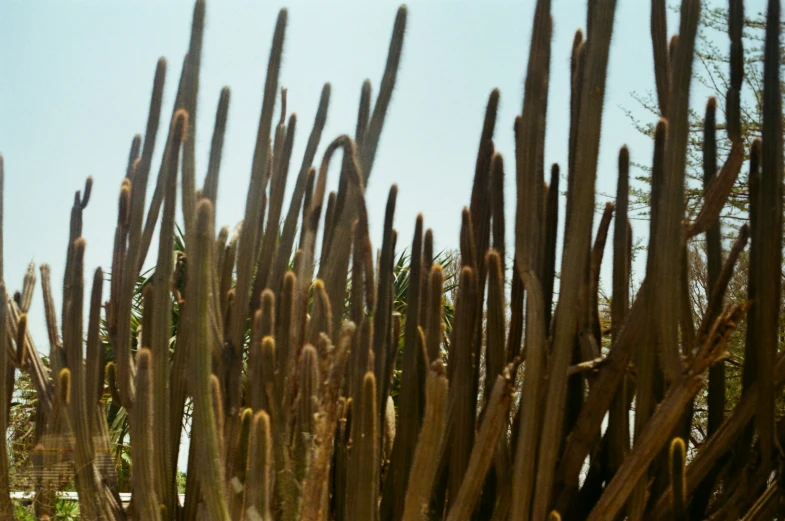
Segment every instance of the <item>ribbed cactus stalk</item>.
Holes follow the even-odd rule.
[[[262,290],[266,287],[274,260],[276,245],[279,235],[279,223],[282,211],[283,200],[292,152],[296,125],[296,117],[293,113],[289,118],[288,125],[284,125],[284,116],[286,112],[285,95],[286,89],[282,89],[282,102],[281,119],[276,136],[276,144],[279,150],[273,152],[273,167],[270,184],[267,225],[265,229],[261,245],[261,254],[258,264],[258,272],[253,286],[251,304],[253,308],[258,307]],[[283,139],[278,138],[278,134],[286,134]]]
[[[484,418],[488,413],[488,404],[487,400],[491,397],[495,380],[491,381],[491,375],[499,376],[503,372],[507,356],[505,349],[505,301],[504,288],[505,284],[501,258],[497,250],[489,250],[486,257],[486,266],[488,274],[488,301],[486,315],[486,379],[484,393],[486,401],[480,417]],[[487,475],[480,508],[485,517],[492,515],[495,505],[509,486],[508,480],[511,468],[509,454],[509,444],[506,436],[498,438],[494,459],[494,470]]]
[[[631,261],[629,252],[631,247],[627,236],[629,196],[629,167],[630,157],[628,148],[624,146],[619,150],[618,163],[618,175],[613,236],[613,268],[612,281],[611,324],[612,342],[616,342],[620,330],[629,310],[630,277],[629,265]],[[613,474],[620,465],[629,450],[630,443],[628,397],[628,382],[625,376],[616,394],[609,412],[608,435],[608,460],[609,474]]]
[[[760,438],[761,456],[765,462],[769,459],[775,446],[774,407],[774,370],[777,347],[777,334],[781,320],[777,311],[781,298],[781,277],[774,272],[782,263],[782,253],[781,249],[783,224],[782,215],[783,144],[782,131],[782,108],[780,60],[780,1],[769,0],[768,4],[765,43],[763,107],[761,161],[761,180],[759,202],[759,231],[753,232],[760,243],[758,266],[751,268],[751,276],[757,277],[756,319],[758,350],[757,380],[763,388],[754,422]]]
[[[361,149],[359,153],[360,166],[363,177],[363,184],[367,184],[373,165],[384,121],[392,96],[396,81],[406,27],[408,10],[403,4],[398,10],[396,17],[384,72],[381,82],[378,95],[366,129],[363,133]]]
[[[669,41],[668,48],[668,53],[669,63],[672,70],[675,62],[676,51],[678,47],[679,39],[679,35],[674,33]],[[671,79],[673,79],[673,72],[671,69]]]
[[[325,290],[325,285],[321,280],[317,279],[313,286],[314,300],[310,318],[308,322],[308,327],[306,337],[306,341],[314,345],[318,344],[319,335],[324,332],[330,339],[332,336],[332,313],[329,298]]]
[[[544,243],[542,272],[543,276],[544,301],[550,304],[553,300],[556,260],[557,237],[559,220],[559,203],[560,169],[558,165],[554,163],[551,168],[551,174],[546,197],[545,206],[544,229],[543,239]],[[550,329],[552,311],[550,306],[546,306],[546,330]]]
[[[217,377],[213,373],[210,377],[209,385],[210,402],[217,425],[219,451],[226,459],[228,455],[225,436],[222,434],[225,432],[226,418],[224,408],[224,399],[221,392],[221,384]],[[228,466],[228,462],[225,461],[225,466]]]
[[[215,118],[214,129],[211,144],[208,168],[203,187],[202,192],[203,197],[209,199],[215,204],[217,196],[218,184],[218,176],[221,162],[224,139],[227,123],[228,112],[231,94],[229,87],[224,87],[221,92]]]
[[[247,477],[244,508],[245,519],[263,521],[271,521],[271,492],[273,477],[272,445],[271,428],[269,415],[265,411],[260,411],[254,415],[249,434],[248,445]]]
[[[58,401],[59,399],[58,405],[62,406],[66,406],[70,405],[71,397],[71,373],[68,368],[64,368],[59,371],[58,379],[60,384],[59,388]]]
[[[71,286],[71,293],[64,322],[63,339],[71,378],[70,403],[68,407],[69,422],[75,436],[75,481],[81,500],[81,508],[85,516],[96,519],[105,519],[102,504],[99,500],[99,485],[94,468],[95,451],[93,431],[93,417],[89,414],[94,410],[86,405],[95,398],[90,391],[82,354],[83,339],[84,258],[86,244],[83,238],[77,238],[72,246],[71,258],[73,271],[70,278]],[[98,326],[93,320],[93,328]],[[102,281],[99,280],[99,292]]]
[[[253,416],[253,411],[249,408],[245,408],[241,414],[239,438],[237,445],[238,449],[234,456],[233,467],[233,475],[230,480],[230,493],[231,515],[232,519],[241,519],[243,510],[246,491],[249,441]]]
[[[375,307],[376,293],[374,285],[374,269],[372,257],[373,253],[369,235],[367,219],[354,224],[354,241],[352,257],[351,302],[351,318],[355,323],[359,323],[366,308],[371,310]]]
[[[397,521],[403,513],[403,504],[395,499],[405,496],[410,469],[424,410],[424,398],[425,370],[428,364],[424,345],[418,344],[419,336],[417,320],[407,321],[404,336],[404,357],[402,365],[405,377],[401,384],[401,394],[399,398],[399,407],[400,421],[393,449],[391,464],[385,481],[381,506],[381,521]],[[419,304],[421,288],[421,266],[423,223],[422,215],[418,215],[412,245],[409,287],[407,291],[408,312],[414,317],[419,316]]]
[[[223,468],[221,464],[221,433],[211,400],[210,382],[211,354],[210,336],[208,327],[209,293],[211,289],[213,237],[213,208],[209,201],[201,200],[197,209],[195,254],[194,261],[189,270],[190,277],[189,282],[193,288],[194,302],[195,348],[191,356],[191,370],[193,375],[194,419],[195,436],[200,445],[204,455],[200,459],[199,476],[206,505],[210,516],[217,520],[229,520],[229,514],[223,490]]]
[[[173,118],[164,159],[165,166],[160,174],[164,181],[164,205],[160,231],[158,258],[155,272],[152,282],[152,304],[154,312],[150,318],[149,331],[145,333],[149,342],[145,347],[149,347],[154,358],[153,376],[155,389],[153,422],[155,426],[155,470],[158,499],[170,513],[175,511],[174,484],[174,473],[172,451],[171,404],[169,360],[169,347],[171,332],[172,301],[171,296],[171,273],[174,262],[173,246],[177,188],[177,177],[181,145],[190,138],[186,134],[189,124],[189,115],[180,109]]]
[[[14,295],[14,298],[23,313],[28,313],[32,299],[32,298],[36,280],[35,269],[35,264],[32,262],[28,265],[28,269],[25,275],[23,283],[23,291]]]
[[[268,70],[251,174],[251,181],[247,197],[244,224],[240,232],[238,248],[236,292],[234,310],[228,332],[233,356],[230,371],[230,387],[228,395],[229,413],[233,415],[233,410],[240,405],[242,385],[242,358],[247,305],[251,296],[253,272],[257,257],[261,235],[259,218],[266,181],[267,164],[270,159],[269,144],[275,100],[278,92],[278,81],[287,17],[287,10],[281,10],[278,17],[268,64]]]
[[[679,300],[679,274],[683,252],[681,246],[681,223],[684,211],[684,182],[688,127],[688,109],[694,46],[700,12],[700,2],[685,0],[682,4],[678,44],[672,60],[672,74],[668,107],[665,112],[668,122],[668,129],[663,167],[663,193],[654,232],[654,240],[656,244],[656,254],[651,257],[651,274],[659,283],[653,286],[649,304],[652,317],[651,330],[658,348],[667,382],[674,382],[681,378],[683,366],[678,345],[678,332],[680,311]]]
[[[388,396],[384,407],[383,424],[382,444],[380,448],[383,466],[387,466],[391,457],[396,431],[396,416],[395,403],[392,397]]]
[[[749,151],[750,155],[748,179],[748,190],[750,199],[749,210],[749,220],[751,239],[749,255],[750,273],[759,262],[761,240],[758,235],[760,227],[759,223],[761,178],[760,166],[761,152],[761,139],[755,139]],[[747,318],[749,325],[746,331],[744,357],[745,361],[742,374],[742,395],[747,395],[757,379],[758,367],[758,340],[756,305],[750,308]],[[757,279],[754,275],[749,277],[747,288],[747,299],[753,302],[757,301]],[[754,426],[749,426],[745,430],[739,443],[740,447],[749,446],[753,437]],[[740,468],[742,457],[737,455],[734,459],[734,467]]]
[[[154,480],[155,473],[154,446],[154,433],[153,426],[149,419],[153,418],[154,402],[153,375],[153,357],[149,350],[144,348],[136,356],[137,367],[136,388],[137,394],[132,425],[135,430],[132,434],[134,469],[133,488],[134,492],[133,499],[134,511],[140,519],[160,520],[160,508]]]
[[[302,509],[300,513],[301,518],[308,519],[322,519],[327,513],[328,489],[330,468],[332,463],[334,440],[340,418],[345,415],[345,402],[339,398],[341,383],[343,379],[350,348],[355,331],[354,323],[349,322],[343,326],[338,344],[331,354],[331,367],[324,386],[322,399],[323,413],[316,416],[316,435],[311,446],[312,455],[308,473],[304,481]]]
[[[446,423],[446,410],[448,387],[448,382],[445,376],[443,363],[439,360],[432,362],[426,383],[426,409],[423,423],[413,461],[405,502],[403,521],[419,521],[427,518],[428,502],[437,476],[438,460],[431,455],[441,452]]]
[[[354,403],[358,406],[362,403],[363,390],[364,386],[363,382],[367,371],[372,370],[374,365],[373,353],[371,349],[371,342],[373,334],[373,321],[371,317],[367,317],[362,320],[359,329],[359,333],[354,336],[354,344],[350,356],[350,361],[349,374],[346,383],[350,386],[347,390]],[[354,431],[351,436],[354,437]],[[378,403],[376,407],[378,411]]]
[[[272,336],[267,335],[262,341],[261,348],[261,357],[259,363],[261,367],[261,372],[255,376],[260,380],[263,394],[262,397],[262,407],[269,412],[276,422],[282,421],[282,417],[280,399],[275,390],[275,370],[277,357],[276,352],[276,345]]]
[[[299,395],[297,400],[298,404],[294,436],[294,470],[298,479],[302,480],[307,471],[309,463],[309,447],[314,431],[315,414],[318,406],[317,400],[321,377],[319,373],[319,364],[317,352],[313,346],[306,344],[300,358],[298,372],[298,379]]]
[[[669,468],[671,483],[674,493],[674,519],[680,520],[684,520],[688,519],[687,512],[687,491],[685,474],[686,452],[685,444],[681,438],[674,438],[670,445],[669,460]]]
[[[483,341],[482,320],[482,310],[484,306],[487,274],[487,268],[485,254],[489,247],[490,243],[492,211],[490,193],[491,188],[492,164],[494,153],[493,137],[495,129],[499,97],[499,89],[494,89],[489,96],[485,114],[475,166],[475,171],[469,209],[471,224],[473,259],[471,266],[476,269],[477,301],[475,308],[475,320],[473,348],[475,363],[479,363],[480,355],[479,351]],[[478,389],[483,386],[478,383]]]
[[[17,324],[17,331],[16,340],[17,350],[16,357],[20,366],[24,366],[27,356],[27,344],[26,340],[27,326],[27,315],[23,312],[19,317]]]
[[[598,148],[608,55],[613,28],[615,0],[596,2],[589,7],[594,24],[593,36],[597,37],[587,49],[586,70],[581,91],[579,124],[576,136],[575,167],[575,180],[570,189],[575,191],[573,213],[568,216],[569,222],[562,260],[561,283],[565,289],[560,291],[559,306],[553,319],[561,325],[554,333],[545,410],[550,412],[544,419],[541,436],[544,441],[560,437],[567,389],[565,376],[572,349],[574,329],[577,324],[577,303],[582,271],[589,248],[586,242],[589,238],[591,218],[589,213],[593,210]],[[559,445],[555,443],[541,444],[532,514],[533,519],[541,519],[547,515]]]
[[[197,199],[194,195],[195,188],[195,150],[197,107],[201,59],[205,21],[206,2],[202,0],[197,0],[194,5],[190,40],[187,57],[183,69],[180,98],[179,102],[190,118],[184,130],[190,139],[184,139],[182,174],[182,206],[186,243],[194,242]]]
[[[121,199],[115,241],[115,258],[112,265],[120,268],[112,272],[121,274],[109,301],[114,316],[109,325],[117,359],[117,375],[118,391],[124,405],[131,408],[134,398],[133,376],[134,368],[131,352],[130,323],[132,296],[139,271],[135,268],[141,264],[142,223],[147,184],[160,117],[166,68],[166,60],[159,60],[155,75],[146,132],[141,157],[136,161],[129,184],[124,183],[121,189]]]
[[[279,369],[276,375],[275,387],[283,408],[287,410],[291,403],[290,390],[299,348],[294,347],[291,342],[291,337],[287,334],[281,334],[276,345],[278,365]],[[284,277],[276,312],[277,320],[278,331],[288,332],[292,331],[295,298],[296,278],[293,272],[289,271]]]
[[[119,392],[117,385],[117,372],[116,365],[113,361],[106,364],[105,370],[107,382],[107,386],[113,401],[120,401],[120,397]]]
[[[666,6],[665,0],[651,0],[651,37],[653,45],[653,51],[655,74],[656,89],[659,105],[660,115],[664,117],[667,109],[670,96],[670,91],[671,69],[668,54],[668,42],[667,29]]]
[[[380,457],[379,444],[379,438],[377,433],[379,418],[377,414],[376,383],[373,373],[369,371],[363,377],[361,394],[357,409],[357,414],[353,424],[352,452],[351,459],[358,462],[350,468],[354,474],[350,476],[349,490],[354,492],[354,501],[349,502],[350,512],[358,519],[375,519],[377,515],[377,501]]]
[[[87,417],[93,426],[97,422],[96,418],[100,415],[101,420],[105,423],[103,411],[97,406],[104,393],[104,347],[100,337],[102,300],[104,275],[102,269],[98,267],[94,274],[90,304],[86,348],[85,387],[85,405],[87,409]],[[96,434],[97,428],[93,427],[91,433]]]
[[[717,169],[716,116],[716,99],[712,97],[707,101],[704,123],[703,168],[704,198],[709,198],[710,185],[716,180]],[[707,431],[712,435],[718,430],[724,418],[726,401],[726,381],[724,360],[709,369],[709,385]],[[722,265],[722,248],[721,225],[718,219],[707,231],[705,236],[706,246],[707,290],[710,295],[716,288]],[[696,494],[692,511],[697,515],[704,515],[711,494],[714,478],[707,479]],[[729,90],[728,109],[738,111],[738,90],[733,101]],[[709,322],[714,321],[722,310],[715,308],[707,318]],[[734,121],[738,124],[740,114],[728,113],[728,122]],[[733,141],[738,141],[739,129],[733,129],[730,123],[728,127],[729,134],[734,133],[737,137]]]
[[[650,341],[638,349],[636,355],[636,366],[640,367],[636,384],[636,411],[634,431],[636,444],[640,434],[649,420],[656,406],[655,385],[655,380],[659,379],[657,359],[657,343]],[[656,280],[653,270],[653,257],[658,254],[658,245],[655,233],[661,209],[665,147],[668,129],[667,121],[660,118],[655,129],[655,143],[652,172],[652,193],[650,233],[647,269],[647,276],[652,280]],[[648,480],[645,476],[637,485],[630,502],[629,510],[632,516],[640,516],[645,508]],[[656,324],[649,324],[649,328],[655,328]]]
[[[333,492],[335,496],[334,503],[332,507],[336,518],[340,520],[347,519],[351,510],[348,501],[348,475],[350,435],[352,427],[352,398],[341,397],[339,404],[340,414],[336,430],[335,445],[334,449],[335,457],[333,472]]]
[[[744,75],[744,50],[743,45],[744,5],[743,0],[730,0],[729,4],[728,17],[728,33],[730,41],[730,84],[726,98],[727,130],[730,140],[735,143],[741,140],[741,109],[740,104],[741,92]]]
[[[51,285],[50,266],[43,263],[40,267],[42,289],[44,304],[44,309],[47,326],[47,330],[50,347],[50,358],[53,372],[57,372],[65,363],[57,322],[56,310],[51,289]]]
[[[424,326],[426,334],[426,349],[428,354],[428,358],[431,363],[440,358],[443,341],[443,305],[442,298],[444,278],[442,266],[438,265],[434,265],[431,269],[429,276],[427,289],[429,294],[429,304],[426,310],[426,320]]]
[[[589,279],[587,302],[588,306],[588,325],[594,338],[596,345],[590,343],[592,354],[595,358],[599,356],[599,348],[602,344],[602,328],[600,322],[599,297],[600,285],[600,272],[608,233],[615,208],[614,203],[608,202],[605,206],[596,234],[595,241],[590,254]]]
[[[7,354],[7,305],[8,297],[4,285],[0,283],[0,320],[0,405],[8,402],[8,376],[9,358]],[[7,440],[6,436],[0,436],[0,518],[9,521],[13,519],[13,507],[10,496],[9,471]],[[0,412],[0,432],[6,433],[8,428],[8,415],[6,407],[1,407]],[[2,189],[2,161],[0,157],[0,192]]]
[[[278,246],[276,258],[267,286],[277,292],[288,268],[296,233],[297,222],[302,208],[305,194],[309,192],[307,188],[310,173],[326,120],[331,90],[329,82],[323,87],[313,127],[309,137],[302,163],[295,185],[290,204],[281,233],[281,240]],[[308,208],[307,203],[303,207]]]
[[[527,519],[532,505],[536,471],[535,460],[526,456],[536,452],[540,443],[540,432],[542,421],[540,405],[542,397],[541,387],[545,371],[546,344],[545,315],[545,304],[541,286],[530,270],[519,276],[528,294],[528,322],[530,329],[527,335],[526,365],[527,373],[524,378],[520,404],[519,424],[512,477],[512,490],[520,490],[519,494],[513,496],[510,511],[512,517],[519,516]]]
[[[456,323],[453,331],[451,363],[448,367],[448,377],[452,383],[448,400],[448,430],[450,437],[445,453],[449,467],[448,478],[448,489],[449,497],[455,497],[458,491],[468,464],[470,452],[474,439],[475,413],[472,406],[477,397],[472,395],[473,362],[471,341],[473,337],[474,311],[476,296],[475,273],[470,267],[464,266],[461,272],[456,307]]]
[[[497,376],[501,374],[506,364],[504,320],[504,279],[501,267],[501,261],[499,253],[494,250],[490,250],[487,255],[486,263],[488,274],[488,298],[486,332],[486,378],[484,390],[486,400],[490,398]]]
[[[390,390],[395,358],[398,352],[398,336],[390,336],[394,333],[393,320],[393,268],[395,261],[395,247],[396,233],[393,227],[394,212],[397,199],[397,186],[393,185],[389,190],[385,211],[382,244],[377,264],[375,307],[373,313],[375,324],[373,342],[374,361],[375,365],[374,371],[377,379],[377,389],[379,393],[380,404],[390,396]]]
[[[498,440],[506,424],[505,420],[512,401],[510,375],[509,368],[504,374],[497,376],[487,407],[485,417],[479,429],[476,442],[473,447],[465,475],[458,494],[453,496],[447,520],[456,521],[470,517],[476,502],[480,496],[485,477],[492,463]]]

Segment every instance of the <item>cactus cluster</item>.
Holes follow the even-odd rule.
[[[28,374],[38,394],[36,467],[70,466],[83,518],[106,520],[400,520],[691,519],[763,519],[781,512],[783,423],[775,417],[774,400],[785,381],[785,357],[778,352],[781,264],[783,152],[778,0],[768,1],[762,135],[750,149],[750,219],[723,260],[718,218],[744,162],[739,103],[742,80],[742,0],[730,0],[730,69],[725,128],[734,147],[718,173],[716,162],[716,99],[708,100],[704,138],[705,204],[693,220],[684,220],[684,186],[691,76],[701,1],[682,0],[679,33],[668,42],[664,0],[651,0],[652,39],[659,110],[652,167],[651,223],[645,279],[634,300],[630,295],[632,234],[628,216],[630,150],[620,148],[616,202],[606,206],[593,239],[598,152],[616,0],[589,1],[586,32],[577,31],[572,49],[570,99],[570,105],[569,153],[562,170],[554,164],[546,183],[544,155],[552,31],[551,1],[537,0],[521,115],[515,120],[514,197],[505,198],[505,162],[493,143],[500,92],[490,93],[480,139],[470,204],[461,215],[459,274],[453,326],[448,335],[443,314],[444,273],[433,254],[433,235],[418,215],[412,240],[405,313],[393,309],[393,279],[398,244],[394,222],[397,188],[390,188],[378,254],[371,243],[364,189],[370,176],[397,75],[406,28],[407,8],[399,8],[378,95],[373,101],[370,82],[363,83],[355,133],[334,138],[316,164],[330,99],[330,84],[325,85],[287,210],[284,203],[296,125],[278,81],[288,14],[282,9],[275,27],[242,227],[216,231],[215,208],[230,90],[220,92],[204,185],[197,187],[194,138],[205,13],[205,1],[197,0],[185,59],[158,175],[147,197],[167,66],[164,58],[157,63],[146,133],[133,139],[120,192],[108,299],[101,269],[94,273],[84,333],[85,283],[82,214],[90,199],[92,180],[75,196],[59,318],[47,265],[40,268],[52,366],[44,365],[26,325],[36,273],[31,269],[15,299],[0,290],[0,403],[10,403],[16,368]],[[131,503],[120,501],[116,466],[108,462],[107,402],[128,412],[132,462]],[[687,308],[687,241],[706,233],[711,296],[704,316],[697,326]],[[742,319],[747,321],[743,393],[736,408],[725,410],[725,342]],[[610,332],[602,328],[598,307],[599,273],[611,225],[613,276]],[[687,458],[694,399],[708,376],[709,424],[706,438]],[[739,255],[750,241],[749,301],[725,303],[725,292]],[[141,328],[131,324],[136,285],[157,225],[160,229],[155,274],[143,290]],[[68,481],[42,471],[36,481],[36,514],[53,518],[55,492]],[[175,477],[187,403],[193,406],[184,501],[177,494]],[[6,438],[0,435],[0,519],[12,519]],[[556,267],[561,170],[567,171],[562,262]],[[341,151],[338,191],[326,193],[331,157]],[[505,203],[515,204],[514,246],[505,245]],[[178,199],[187,253],[174,254]],[[103,319],[112,361],[104,366]],[[0,431],[8,428],[8,407],[0,409]]]

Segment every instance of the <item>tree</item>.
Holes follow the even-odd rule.
[[[696,47],[696,59],[693,73],[695,79],[712,96],[716,98],[718,110],[717,133],[717,162],[721,166],[730,153],[731,143],[726,133],[725,116],[726,98],[729,82],[728,7],[706,6],[703,10]],[[757,13],[745,18],[743,29],[743,49],[744,75],[741,96],[741,134],[745,147],[745,163],[748,158],[749,148],[753,140],[761,135],[763,80],[763,57],[765,22],[765,13]],[[690,112],[690,137],[687,154],[687,173],[686,202],[688,215],[694,216],[703,203],[702,172],[704,114],[703,109],[692,108]],[[747,220],[748,203],[747,168],[742,168],[722,215],[723,224],[735,229]],[[631,93],[646,116],[638,117],[638,110],[624,109],[638,131],[653,139],[656,119],[660,115],[655,94],[651,91],[644,93]],[[650,165],[634,164],[642,173],[635,178],[642,185],[631,189],[631,209],[636,209],[644,217],[649,207]],[[781,36],[781,56],[785,57],[785,37]],[[785,69],[785,58],[781,58],[781,67]],[[785,29],[785,22],[780,23]]]

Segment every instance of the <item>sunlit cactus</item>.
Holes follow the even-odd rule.
[[[753,141],[749,155],[750,218],[723,257],[719,219],[744,164],[740,100],[744,74],[741,0],[729,1],[730,74],[723,127],[717,120],[717,99],[708,100],[703,140],[704,202],[696,214],[686,219],[684,182],[690,131],[690,91],[701,2],[682,0],[678,37],[668,38],[665,1],[651,0],[651,30],[656,96],[649,239],[645,275],[637,294],[632,294],[631,172],[635,151],[619,144],[616,202],[607,203],[595,226],[596,178],[616,0],[589,1],[586,30],[576,32],[570,56],[552,56],[553,15],[550,0],[537,0],[520,116],[514,122],[515,150],[499,150],[494,142],[501,91],[490,92],[480,134],[471,198],[463,210],[455,270],[434,251],[435,237],[419,214],[410,247],[398,244],[394,218],[399,189],[390,186],[380,244],[373,244],[365,195],[400,67],[409,10],[398,9],[379,87],[362,83],[355,129],[328,142],[322,159],[317,158],[332,91],[325,83],[302,160],[292,157],[298,122],[278,81],[289,13],[282,9],[275,23],[248,189],[230,197],[246,199],[244,222],[233,229],[215,222],[230,89],[221,89],[203,182],[196,177],[196,115],[206,14],[205,1],[196,0],[190,39],[170,120],[161,117],[168,61],[157,61],[145,137],[134,135],[119,192],[110,281],[103,291],[104,269],[94,271],[90,299],[86,298],[83,212],[91,197],[92,179],[73,197],[62,295],[54,296],[48,264],[39,266],[51,358],[41,358],[27,323],[37,274],[32,263],[15,295],[0,287],[0,430],[7,431],[16,369],[28,375],[37,398],[34,461],[36,514],[54,519],[55,491],[74,484],[83,519],[128,520],[362,521],[627,519],[760,519],[773,512],[782,493],[777,451],[785,442],[774,404],[785,380],[785,359],[779,351],[783,160],[779,0],[769,0],[765,42],[762,139]],[[702,317],[688,311],[687,240],[706,234],[710,294]],[[570,128],[545,128],[552,62],[570,59],[569,112]],[[725,392],[726,341],[743,320],[746,326],[742,394],[733,408]],[[613,229],[610,329],[599,321],[600,271]],[[13,518],[7,438],[0,439],[0,520]],[[107,455],[127,441],[131,448],[130,504],[122,502],[117,467]],[[730,281],[748,241],[747,301],[726,302]],[[688,436],[707,376],[708,432],[697,447]],[[568,145],[568,155],[545,171],[545,132],[557,133]],[[150,178],[159,126],[167,135],[156,179]],[[159,235],[153,275],[139,282],[156,230]],[[717,134],[724,130],[731,144],[725,164],[717,165]],[[178,468],[188,468],[184,496],[177,493]],[[180,458],[184,429],[190,435],[187,462]],[[515,179],[515,195],[505,194],[505,174]],[[454,286],[457,297],[448,309],[445,292]],[[329,168],[336,152],[343,157],[336,173]],[[121,436],[113,441],[109,432],[125,421]],[[505,223],[505,208],[514,208],[514,224]],[[338,189],[328,193],[328,179],[338,176]],[[44,471],[71,468],[64,478]],[[0,157],[0,197],[5,172]]]

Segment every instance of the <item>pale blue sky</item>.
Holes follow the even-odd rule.
[[[51,263],[58,307],[73,194],[90,174],[95,180],[93,196],[84,216],[88,274],[97,266],[110,267],[117,198],[132,135],[144,132],[154,68],[159,55],[169,60],[162,125],[165,130],[189,36],[192,1],[101,2],[97,1],[43,2],[5,0],[0,8],[0,149],[5,159],[5,277],[10,290],[19,289],[28,261]],[[385,125],[367,195],[374,247],[379,247],[384,206],[390,183],[400,186],[396,216],[400,250],[409,243],[416,214],[422,212],[439,249],[457,246],[461,208],[469,202],[477,145],[488,94],[495,87],[502,92],[495,139],[497,148],[507,159],[508,241],[513,231],[513,119],[521,110],[534,0],[482,2],[422,0],[408,2],[409,19],[398,81]],[[289,17],[280,84],[288,88],[288,108],[299,116],[292,165],[299,165],[324,81],[332,82],[332,99],[321,148],[336,135],[353,132],[362,80],[370,78],[376,96],[398,2],[385,1],[369,3],[288,1]],[[203,178],[219,89],[228,84],[232,94],[220,181],[217,224],[233,226],[242,218],[268,54],[278,3],[241,1],[208,3],[199,102],[197,146],[198,176]],[[649,163],[652,149],[650,141],[636,132],[620,107],[638,109],[630,94],[654,89],[649,31],[649,1],[619,0],[610,58],[597,183],[598,192],[615,193],[617,152],[624,143],[630,147],[632,160]],[[566,165],[569,94],[569,55],[575,30],[586,25],[584,0],[553,0],[554,23],[545,162]],[[31,326],[40,350],[48,353],[40,291],[37,287],[31,314]],[[763,1],[746,1],[748,12],[763,10]],[[677,32],[677,15],[669,12],[669,33]],[[159,135],[154,171],[165,139]],[[643,235],[645,224],[635,223],[635,236]],[[704,103],[703,95],[692,97],[698,107]]]

